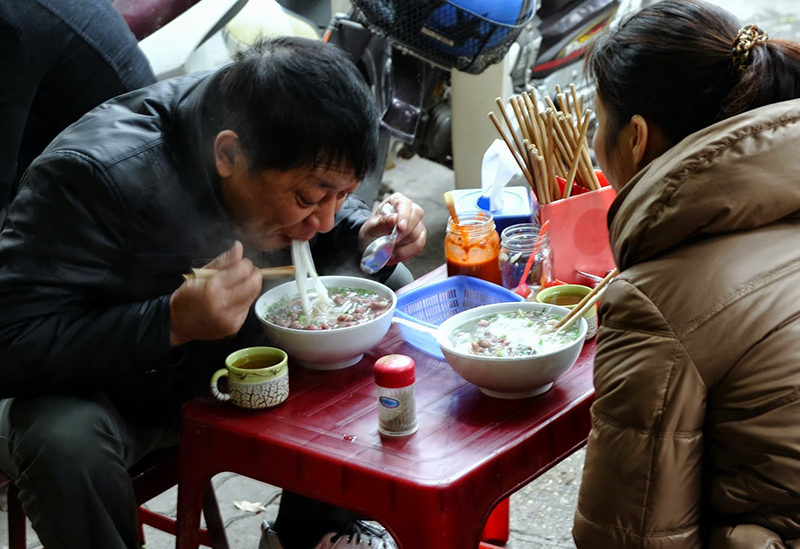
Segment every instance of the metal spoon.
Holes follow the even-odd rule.
[[[361,270],[367,274],[374,274],[385,266],[393,253],[397,239],[397,225],[396,223],[392,231],[389,235],[381,236],[369,244],[362,255],[361,264]],[[395,213],[395,208],[388,202],[381,207],[380,212],[383,215],[391,215]]]

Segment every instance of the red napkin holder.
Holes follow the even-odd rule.
[[[581,271],[601,277],[616,266],[610,247],[607,223],[607,211],[617,194],[599,170],[597,174],[602,189],[589,191],[575,184],[570,198],[552,202],[541,207],[539,214],[541,224],[550,219],[549,235],[554,257],[554,275],[556,279],[568,283],[592,285],[590,280],[576,272]],[[558,182],[563,192],[565,181],[559,177]]]

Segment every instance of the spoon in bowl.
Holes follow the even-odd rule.
[[[396,316],[392,317],[392,323],[402,325],[421,332],[429,334],[438,339],[439,333],[439,329],[430,327],[419,323]],[[454,346],[455,342],[451,334],[445,334],[446,341]]]
[[[379,237],[369,244],[362,255],[361,264],[361,270],[367,274],[373,274],[383,268],[392,256],[397,239],[397,225],[396,222],[390,234]],[[391,215],[395,213],[395,208],[388,202],[382,205],[380,212],[383,215]]]

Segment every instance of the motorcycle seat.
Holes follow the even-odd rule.
[[[542,0],[541,5],[537,13],[540,18],[544,19],[563,9],[570,4],[574,3],[576,0]]]
[[[112,0],[112,4],[123,16],[137,40],[141,40],[159,29],[198,2],[200,0]]]

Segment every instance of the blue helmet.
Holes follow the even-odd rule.
[[[533,2],[524,0],[450,0],[451,4],[475,15],[477,15],[491,22],[506,25],[516,25],[525,21],[530,17],[532,9]]]
[[[398,44],[432,62],[448,68],[454,68],[472,73],[480,73],[490,64],[500,61],[516,38],[524,25],[533,15],[536,0],[351,0],[353,4],[364,13],[370,23],[380,28]]]
[[[510,42],[516,37],[521,26],[532,16],[534,0],[445,0],[430,15],[425,22],[422,32],[431,38],[430,43],[440,42],[437,46],[441,51],[461,56],[475,56],[486,53],[501,45],[510,46]]]

